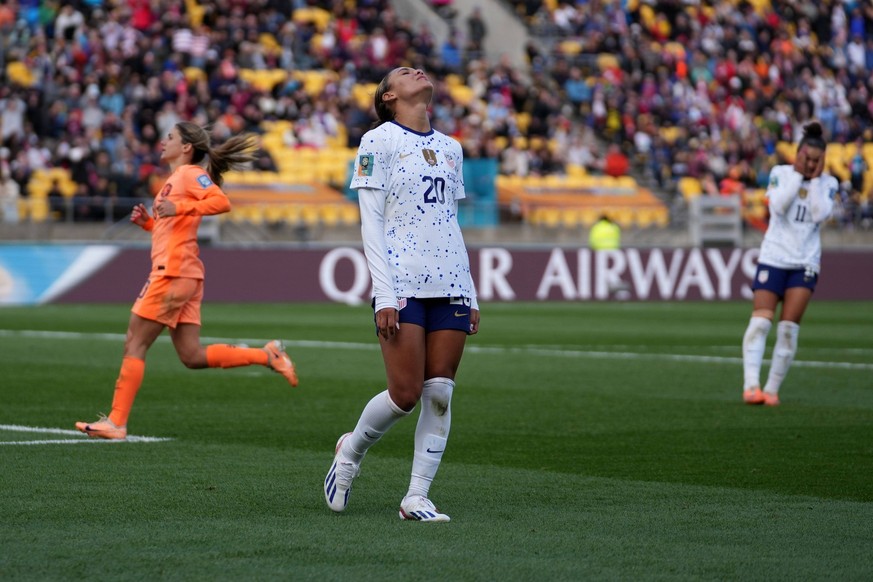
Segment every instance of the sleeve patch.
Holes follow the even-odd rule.
[[[374,154],[360,155],[358,161],[358,165],[357,176],[372,176],[373,170],[374,158]]]
[[[203,189],[207,188],[213,184],[212,180],[210,178],[207,174],[203,174],[197,177],[198,184],[199,183]]]

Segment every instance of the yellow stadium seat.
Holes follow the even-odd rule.
[[[580,210],[579,217],[580,223],[587,228],[593,225],[599,218],[601,213],[598,209],[592,208],[585,208]]]
[[[200,26],[204,17],[205,9],[195,0],[185,0],[186,10],[192,26]]]
[[[295,22],[300,23],[314,23],[318,32],[324,32],[332,18],[331,12],[317,7],[307,7],[294,10],[292,17]]]
[[[231,214],[233,219],[237,221],[247,222],[255,224],[259,224],[263,223],[265,219],[263,209],[255,205],[248,205],[246,206],[241,206],[232,210]]]
[[[579,226],[581,222],[579,209],[575,208],[568,208],[566,207],[559,210],[560,214],[560,225],[566,228],[575,228]]]
[[[543,176],[534,175],[530,175],[523,178],[523,183],[525,188],[535,190],[542,189],[545,185],[545,180]]]
[[[618,68],[619,64],[618,59],[615,54],[609,53],[600,53],[597,57],[597,64],[600,71],[604,71],[610,69]]]
[[[360,223],[360,215],[358,206],[353,204],[344,204],[341,208],[341,215],[342,223],[348,226],[356,225]]]
[[[360,83],[353,86],[352,90],[352,94],[359,108],[367,110],[373,106],[375,93],[378,87],[377,83]]]
[[[516,124],[518,128],[521,133],[526,134],[531,121],[531,117],[530,113],[524,112],[520,112],[515,115]]]
[[[188,66],[183,71],[184,76],[188,83],[193,83],[207,80],[207,76],[204,70],[193,66]]]
[[[623,228],[629,228],[635,223],[635,209],[631,208],[615,208],[609,213],[613,220]]]
[[[7,64],[6,69],[6,73],[9,80],[25,87],[32,87],[35,81],[35,78],[32,72],[25,63],[18,61],[14,61]]]
[[[559,208],[547,207],[538,207],[532,214],[533,223],[539,226],[543,226],[549,228],[557,228],[561,223],[561,214]]]
[[[447,74],[445,78],[446,85],[450,87],[456,86],[463,85],[463,81],[460,75],[456,74]]]
[[[320,219],[322,224],[329,227],[333,227],[339,225],[342,221],[341,211],[338,205],[332,204],[323,204],[320,209]]]
[[[619,188],[633,190],[637,190],[638,185],[634,177],[630,176],[620,176],[617,180],[617,185]]]
[[[273,34],[266,32],[259,34],[259,43],[264,49],[267,54],[277,54],[281,51],[281,47],[277,41]]]
[[[509,141],[508,137],[504,136],[495,136],[493,141],[494,145],[497,150],[501,151],[507,148]]]
[[[320,209],[318,204],[306,204],[301,209],[301,219],[303,223],[309,226],[315,226],[319,224],[321,219],[320,216]]]
[[[451,86],[448,88],[451,98],[457,103],[465,106],[471,104],[475,97],[473,89],[464,85],[459,85],[455,86]]]
[[[50,217],[49,204],[47,198],[43,198],[41,199],[33,199],[29,201],[29,217],[32,222],[44,222]]]
[[[703,190],[702,186],[699,180],[689,176],[679,178],[678,185],[678,190],[685,200],[688,201],[702,194]]]
[[[636,225],[641,228],[647,228],[655,226],[661,226],[661,221],[663,213],[663,209],[657,208],[640,208],[636,210],[635,219]]]
[[[564,55],[569,56],[573,56],[577,55],[582,52],[583,47],[581,43],[577,40],[571,39],[561,41],[558,45],[558,52]]]
[[[542,182],[544,187],[549,188],[557,189],[558,188],[565,188],[567,182],[566,177],[558,174],[551,174],[543,177]]]
[[[776,148],[776,152],[785,162],[789,163],[793,163],[795,157],[796,151],[796,144],[788,142],[778,142]]]
[[[264,208],[263,213],[264,220],[268,223],[274,224],[277,223],[281,223],[285,221],[285,215],[284,208],[280,205],[269,205]]]

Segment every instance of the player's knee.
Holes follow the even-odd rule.
[[[799,333],[799,324],[791,321],[780,321],[777,327],[777,343],[773,350],[782,355],[793,355],[797,347],[797,340]]]
[[[755,309],[752,314],[752,317],[758,317],[766,319],[772,322],[774,318],[775,314],[774,310],[768,309]]]
[[[421,397],[422,391],[421,385],[395,385],[389,391],[391,400],[398,408],[407,413],[413,410]]]
[[[454,386],[454,382],[451,379],[443,377],[429,378],[424,384],[423,391],[423,395],[428,401],[434,412],[438,416],[442,416],[448,413]]]
[[[193,369],[199,369],[207,367],[208,363],[206,359],[205,352],[201,354],[201,350],[186,350],[178,352],[178,355],[181,362],[186,368]]]

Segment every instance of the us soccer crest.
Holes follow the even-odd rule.
[[[427,163],[431,166],[436,166],[438,162],[436,152],[430,149],[422,149],[423,156]]]
[[[806,199],[808,195],[808,192],[806,188],[801,187],[799,190],[798,195],[800,199]]]
[[[765,285],[769,278],[769,271],[767,270],[761,270],[758,274],[758,282]]]

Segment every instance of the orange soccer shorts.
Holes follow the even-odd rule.
[[[180,277],[167,277],[151,275],[144,286],[132,308],[133,313],[145,319],[156,321],[174,329],[180,323],[201,325],[201,305],[203,297],[203,280]]]

